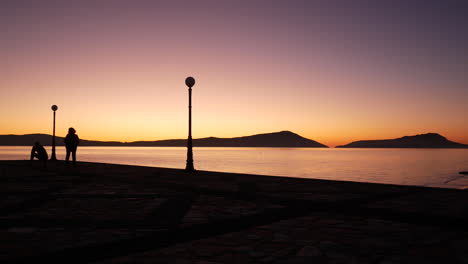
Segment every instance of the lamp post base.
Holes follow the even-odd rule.
[[[55,144],[53,144],[52,149],[51,158],[50,156],[50,161],[57,161],[55,148]],[[55,142],[55,137],[54,140]]]
[[[187,142],[187,155],[186,166],[185,171],[189,172],[193,172],[195,171],[193,163],[193,149],[191,133],[191,129],[190,128],[189,136]]]
[[[193,165],[193,161],[191,162],[187,161],[187,162],[186,166],[185,171],[190,172],[195,172],[194,166]]]

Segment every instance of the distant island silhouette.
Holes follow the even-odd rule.
[[[412,136],[406,136],[399,138],[394,139],[376,140],[365,140],[357,141],[341,146],[337,146],[337,148],[468,148],[468,145],[458,143],[448,140],[444,137],[436,133],[429,133],[425,134],[421,134]]]
[[[267,133],[241,137],[227,138],[222,138],[212,137],[196,139],[193,140],[193,146],[198,147],[277,147],[320,148],[327,148],[329,147],[316,141],[308,139],[289,131],[280,131],[282,132]],[[149,146],[172,147],[184,147],[188,144],[186,139],[171,139],[169,140],[145,141],[126,142],[106,141],[80,140],[80,146]],[[24,135],[0,135],[0,146],[32,146],[35,141],[39,141],[45,145],[49,145],[53,136],[46,134],[28,134]],[[64,146],[63,137],[56,137],[56,142],[57,146]]]

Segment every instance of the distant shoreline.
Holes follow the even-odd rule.
[[[204,138],[193,139],[193,147],[198,147],[255,148],[331,148],[318,142],[301,136],[289,131],[281,131],[279,132],[267,133],[241,137],[227,138],[208,137]],[[468,148],[468,144],[463,144],[451,141],[444,137],[436,133],[428,133],[411,136],[405,136],[400,138],[377,140],[365,140],[355,141],[348,144],[335,146],[334,148],[366,148],[379,149],[383,148],[404,149],[437,149]],[[80,146],[127,147],[187,147],[187,139],[175,139],[148,141],[121,142],[117,141],[100,141],[81,139]],[[52,136],[47,134],[27,134],[25,135],[0,135],[0,146],[32,146],[37,140],[45,146],[52,146]],[[55,142],[56,146],[64,146],[63,137],[56,136]]]
[[[289,131],[282,131],[278,132],[259,134],[248,136],[229,138],[222,138],[212,137],[193,139],[193,146],[196,147],[278,147],[298,147],[302,148],[306,147],[327,148],[329,147],[316,141],[308,139]],[[149,141],[120,142],[114,141],[99,141],[80,139],[80,146],[142,146],[165,147],[183,147],[187,145],[187,139],[176,139]],[[29,134],[25,135],[0,135],[0,146],[10,145],[27,146],[31,146],[34,142],[38,141],[45,145],[52,144],[52,136],[47,134]],[[63,137],[55,137],[56,146],[64,146]]]

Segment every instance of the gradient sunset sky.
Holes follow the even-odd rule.
[[[0,134],[52,133],[52,105],[57,104],[57,135],[64,136],[71,125],[82,139],[128,141],[185,138],[187,134],[187,88],[184,83],[186,76],[194,76],[197,82],[193,89],[193,137],[229,137],[288,130],[330,146],[348,143],[355,140],[392,138],[430,132],[439,133],[454,141],[468,144],[468,7],[467,1],[295,1],[202,1],[44,1],[27,1],[16,0],[0,2],[0,95]]]

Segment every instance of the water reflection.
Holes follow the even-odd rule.
[[[449,180],[459,176],[458,171],[468,170],[468,149],[325,149],[303,148],[195,148],[195,164],[198,170],[205,170],[296,177],[386,183],[456,188],[462,188],[468,186],[468,177],[460,177],[454,181]],[[149,166],[177,168],[185,169],[186,148],[180,147],[81,147],[78,154],[79,160],[86,161]],[[28,159],[30,147],[0,147],[0,159]],[[65,150],[62,146],[56,149],[58,160],[64,160]],[[46,147],[50,154],[51,147]]]

